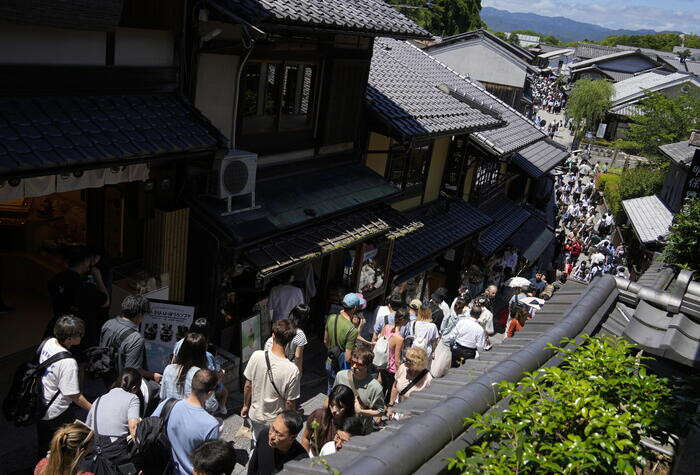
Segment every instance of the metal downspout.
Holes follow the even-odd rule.
[[[232,119],[229,142],[231,151],[236,149],[236,125],[238,112],[239,98],[239,88],[243,70],[248,59],[252,51],[254,45],[254,41],[248,32],[246,25],[242,25],[242,38],[249,37],[250,44],[242,60],[239,64],[235,83]],[[244,43],[245,45],[245,38]]]

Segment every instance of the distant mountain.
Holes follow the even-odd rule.
[[[586,39],[594,41],[598,41],[612,35],[634,35],[653,34],[657,32],[649,29],[632,30],[622,29],[611,29],[592,24],[575,21],[564,17],[550,17],[529,13],[519,13],[496,9],[491,7],[483,7],[481,11],[481,19],[492,29],[496,31],[507,31],[525,29],[536,31],[544,35],[553,35],[565,42],[574,41],[580,41]]]

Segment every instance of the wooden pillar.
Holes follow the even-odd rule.
[[[153,218],[149,219],[146,224],[144,247],[144,265],[149,272],[159,276],[167,272],[169,280],[169,300],[176,301],[183,301],[185,296],[186,267],[187,257],[187,248],[189,225],[189,207],[173,211],[163,211],[156,208]]]
[[[507,172],[508,167],[508,163],[506,162],[502,162],[501,165],[499,173],[501,177],[505,176]],[[511,181],[507,182],[505,186],[504,193],[506,195],[508,195],[510,186],[510,182]]]
[[[468,169],[466,175],[463,188],[463,200],[468,202],[470,200],[470,196],[473,182],[476,171],[476,167],[478,166],[478,161],[475,160]]]

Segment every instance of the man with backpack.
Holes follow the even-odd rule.
[[[199,369],[194,375],[191,383],[192,391],[186,399],[178,401],[173,405],[167,417],[165,432],[171,446],[172,466],[169,473],[174,474],[189,475],[193,474],[193,466],[190,457],[194,450],[207,440],[219,439],[219,422],[204,409],[205,402],[214,394],[218,381],[218,375],[213,371],[206,369]],[[168,400],[161,402],[152,414],[159,418]]]
[[[326,362],[326,370],[328,377],[328,382],[327,395],[331,392],[336,375],[338,371],[349,368],[347,362],[349,361],[357,340],[358,332],[357,328],[352,323],[353,318],[358,311],[366,305],[366,301],[356,293],[348,293],[343,298],[341,312],[329,316],[326,323],[324,335],[324,344],[328,351],[328,358]]]
[[[91,404],[82,394],[80,390],[78,365],[74,357],[70,354],[69,349],[74,346],[79,345],[85,332],[85,325],[81,319],[71,315],[65,315],[57,319],[53,331],[54,337],[45,341],[39,348],[39,365],[50,360],[54,362],[46,367],[41,378],[42,394],[43,398],[42,402],[47,411],[37,423],[38,445],[39,455],[43,457],[48,449],[50,443],[55,431],[63,425],[74,421],[76,417],[71,403],[87,411],[91,409]]]
[[[388,299],[385,304],[377,308],[373,329],[372,342],[376,342],[384,327],[389,324],[394,325],[394,317],[397,310],[402,306],[400,300]]]
[[[118,374],[124,368],[129,367],[137,369],[142,377],[159,383],[163,375],[148,370],[145,352],[145,340],[139,332],[139,326],[145,315],[150,312],[150,304],[147,298],[141,295],[128,295],[121,303],[122,314],[109,320],[102,326],[100,337],[100,348],[105,349],[110,355],[111,371],[104,376],[106,381],[114,379],[114,375]]]
[[[296,402],[300,395],[300,382],[299,371],[296,365],[286,358],[285,347],[296,336],[296,330],[286,318],[274,322],[272,326],[273,344],[271,351],[257,350],[251,355],[244,372],[245,381],[243,406],[240,415],[244,418],[249,417],[253,431],[253,445],[265,427],[273,421],[277,415],[285,410],[296,410]]]

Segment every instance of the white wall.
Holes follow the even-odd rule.
[[[201,54],[199,58],[199,64],[197,76],[197,86],[195,100],[195,105],[226,137],[230,138],[232,116],[234,96],[234,88],[239,60],[238,56],[219,54]]]
[[[444,49],[429,51],[431,55],[461,74],[467,75],[476,80],[516,87],[523,88],[525,83],[526,75],[525,67],[506,57],[481,43],[459,43]]]
[[[163,30],[155,30],[124,28],[118,28],[115,33],[115,66],[173,66],[174,42],[172,32]]]
[[[33,26],[2,24],[0,28],[0,64],[36,64],[59,65],[104,65],[106,53],[106,32],[72,30],[38,26]]]

